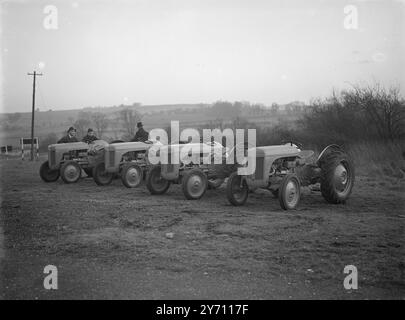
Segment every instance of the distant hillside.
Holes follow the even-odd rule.
[[[35,112],[35,135],[43,139],[51,134],[55,136],[62,136],[69,126],[73,125],[81,116],[84,112],[93,114],[99,112],[103,113],[106,117],[108,122],[108,127],[103,134],[103,139],[121,139],[123,131],[119,121],[119,112],[124,109],[135,110],[142,115],[142,120],[147,130],[154,128],[167,128],[172,120],[180,121],[180,127],[191,127],[202,126],[209,123],[213,124],[224,123],[233,118],[238,117],[256,125],[263,126],[274,124],[282,118],[284,120],[288,119],[292,120],[296,119],[296,113],[302,111],[302,103],[294,102],[283,106],[275,105],[268,107],[261,105],[251,105],[247,103],[240,103],[218,102],[214,104],[183,104],[161,105],[142,105],[138,104],[103,107],[93,107],[87,108],[55,111],[51,110],[40,110]],[[20,137],[29,137],[31,128],[31,112],[0,114],[0,135],[1,145],[9,144],[17,145]]]

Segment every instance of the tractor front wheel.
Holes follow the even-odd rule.
[[[46,161],[41,165],[40,170],[40,175],[41,179],[45,182],[53,182],[57,181],[60,175],[59,170],[51,170],[49,167],[49,163],[50,162]]]
[[[282,180],[278,190],[278,196],[281,208],[285,210],[291,210],[297,207],[300,200],[301,191],[300,188],[300,182],[298,176],[295,174],[287,174]]]
[[[134,188],[138,187],[141,183],[143,179],[143,171],[141,167],[139,165],[131,163],[128,163],[123,166],[121,173],[121,180],[124,185],[128,188]]]
[[[249,189],[245,179],[242,179],[242,176],[237,174],[237,172],[235,172],[231,174],[231,175],[228,179],[226,188],[226,192],[227,198],[230,203],[235,206],[239,206],[244,205],[247,200],[249,192]]]
[[[182,179],[182,186],[183,192],[185,196],[188,200],[195,200],[199,199],[203,196],[206,191],[208,187],[208,182],[206,174],[202,170],[198,169],[192,169],[185,173]]]
[[[114,174],[106,171],[104,162],[101,162],[96,165],[93,169],[93,173],[92,174],[93,178],[97,185],[104,186],[109,185],[112,181],[114,177]]]
[[[60,169],[60,175],[61,177],[64,182],[69,184],[71,183],[75,183],[80,179],[82,170],[80,166],[76,161],[71,160],[69,161],[64,162]]]
[[[161,177],[161,167],[159,166],[153,166],[148,172],[146,178],[146,185],[151,194],[158,195],[163,194],[169,189],[170,185],[170,181],[167,180]]]

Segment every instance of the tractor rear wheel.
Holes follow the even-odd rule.
[[[243,179],[242,181],[242,176],[238,175],[237,172],[233,172],[228,179],[226,188],[226,192],[227,198],[230,203],[235,206],[239,206],[244,205],[247,200],[249,192],[249,189],[247,184],[245,180]]]
[[[69,184],[71,183],[75,183],[80,179],[82,170],[80,166],[76,161],[70,160],[65,162],[64,162],[60,169],[60,175],[62,179],[64,182]]]
[[[143,179],[143,172],[142,168],[138,165],[134,163],[128,163],[123,166],[121,173],[121,180],[124,185],[128,188],[134,188],[138,187],[141,183]]]
[[[196,200],[201,198],[205,193],[208,187],[208,180],[206,174],[201,170],[196,168],[190,170],[186,172],[182,179],[182,186],[183,192],[185,196],[188,200]]]
[[[97,185],[104,186],[109,185],[112,181],[114,177],[114,174],[106,171],[104,162],[101,162],[96,165],[93,169],[93,173],[92,174],[93,178]]]
[[[291,210],[296,208],[300,200],[301,191],[300,188],[300,182],[298,176],[295,174],[287,174],[282,180],[278,190],[278,196],[281,208],[285,210]]]
[[[320,182],[322,195],[327,202],[335,204],[344,203],[351,194],[355,179],[354,166],[352,161],[346,153],[340,150],[333,150],[324,156],[324,157],[320,163],[321,171],[321,177]]]
[[[54,170],[50,170],[48,161],[46,161],[41,165],[40,170],[40,176],[44,182],[53,182],[57,181],[60,175],[60,174],[58,169]]]
[[[161,167],[159,166],[153,166],[148,172],[146,178],[146,185],[151,194],[158,195],[163,194],[169,189],[170,185],[170,181],[167,180],[161,177]]]

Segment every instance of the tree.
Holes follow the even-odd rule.
[[[79,137],[83,137],[87,131],[88,128],[91,127],[91,121],[86,119],[80,119],[80,118],[76,120],[73,125],[77,130],[78,131],[78,135]]]
[[[395,88],[386,89],[378,85],[364,87],[354,86],[353,88],[337,93],[333,92],[332,96],[326,99],[322,99],[315,100],[311,103],[310,107],[299,122],[302,127],[302,140],[306,139],[312,143],[323,146],[332,142],[343,145],[352,143],[358,141],[385,141],[383,142],[396,141],[405,138],[405,101],[399,97],[399,90]]]
[[[271,107],[271,110],[272,114],[277,114],[279,110],[279,105],[277,103],[273,103]]]
[[[96,112],[92,114],[92,118],[97,135],[98,138],[101,138],[108,126],[108,121],[107,117],[104,113],[100,112]]]
[[[392,87],[387,90],[376,83],[374,86],[368,86],[364,88],[355,85],[353,92],[343,92],[343,99],[346,105],[351,106],[359,106],[364,113],[367,121],[374,126],[380,138],[384,140],[389,140],[393,141],[404,136],[405,118],[405,101],[399,98],[399,88]]]
[[[218,119],[234,120],[241,116],[242,109],[243,107],[243,103],[238,101],[233,103],[226,101],[216,101],[212,106],[209,110],[210,110],[209,113],[213,116]]]
[[[121,110],[118,113],[118,118],[124,130],[126,136],[134,137],[136,128],[137,123],[141,121],[142,117],[140,113],[137,110],[133,109],[126,108]]]

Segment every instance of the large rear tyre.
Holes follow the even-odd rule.
[[[205,193],[208,187],[208,182],[206,174],[202,170],[198,169],[192,169],[185,173],[182,179],[182,186],[183,192],[185,196],[188,200],[196,200],[201,198]]]
[[[135,188],[139,186],[142,183],[143,179],[143,172],[142,168],[138,165],[133,163],[128,163],[123,166],[121,173],[121,180],[124,185],[128,188]]]
[[[320,182],[322,195],[327,202],[335,204],[343,203],[347,200],[351,193],[354,185],[355,176],[354,167],[352,161],[347,154],[340,150],[333,150],[325,155],[320,163],[321,169],[321,177]]]
[[[148,172],[146,178],[146,185],[151,194],[158,195],[163,194],[169,189],[170,185],[170,181],[167,180],[161,177],[161,167],[159,166],[153,166]]]
[[[98,163],[93,169],[93,178],[97,185],[104,186],[109,185],[112,181],[114,177],[114,174],[106,171],[104,162],[100,162],[102,163]]]
[[[278,196],[281,208],[285,210],[292,210],[297,207],[300,200],[301,192],[300,187],[300,183],[299,179],[296,174],[287,174],[282,180],[278,190]]]
[[[60,174],[59,170],[50,170],[48,161],[45,161],[45,162],[41,164],[40,171],[39,171],[41,179],[45,182],[50,183],[48,182],[53,182],[57,181],[60,175]]]
[[[245,179],[242,179],[242,176],[238,175],[237,172],[235,172],[231,174],[231,175],[228,179],[226,187],[226,192],[227,198],[230,203],[235,206],[239,206],[244,205],[247,200],[249,192],[249,189]]]
[[[60,169],[60,175],[62,179],[64,182],[69,184],[71,183],[75,183],[80,179],[82,170],[79,164],[73,160],[69,160],[69,161],[64,162]]]

